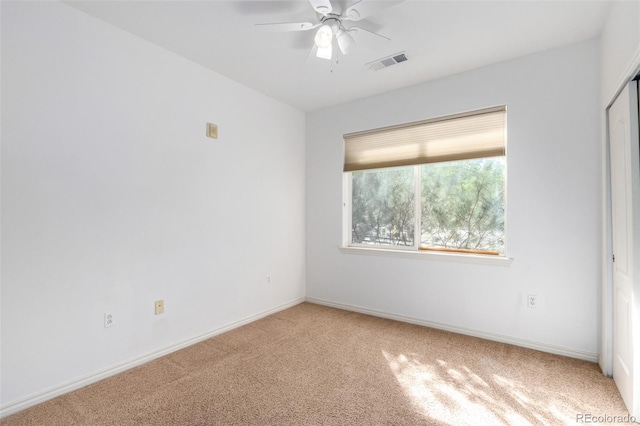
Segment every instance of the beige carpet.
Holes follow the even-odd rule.
[[[3,426],[24,425],[486,425],[574,424],[581,416],[626,416],[627,412],[612,380],[603,376],[596,364],[385,319],[304,303],[126,372],[6,418],[1,422]]]

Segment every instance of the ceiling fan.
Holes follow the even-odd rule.
[[[317,22],[292,22],[255,24],[256,28],[267,31],[308,31],[319,27],[314,38],[314,45],[312,49],[317,49],[316,56],[320,58],[331,60],[334,52],[334,39],[342,54],[347,55],[355,44],[361,43],[375,49],[384,45],[391,40],[384,36],[357,26],[344,27],[343,21],[360,21],[387,7],[394,5],[398,1],[384,1],[358,0],[345,8],[344,2],[325,0],[308,0],[316,13]]]

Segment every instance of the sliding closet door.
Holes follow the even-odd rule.
[[[613,377],[627,406],[632,415],[640,416],[640,384],[638,380],[640,376],[640,311],[639,307],[640,299],[640,264],[639,260],[640,256],[640,156],[638,130],[638,95],[637,82],[634,81],[620,94],[609,110],[609,133],[611,168],[613,264]]]

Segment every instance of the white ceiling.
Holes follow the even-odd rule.
[[[273,1],[269,0],[251,1],[105,1],[66,1],[70,5],[152,42],[265,94],[306,111],[334,105],[536,52],[598,36],[602,30],[610,5],[608,1],[481,1],[434,1],[428,0],[384,1],[389,7],[356,25],[380,33],[392,39],[385,48],[376,52],[358,44],[348,56],[341,56],[338,64],[309,55],[315,31],[278,33],[259,31],[254,27],[255,23],[317,21],[315,12],[306,0]],[[410,60],[378,71],[371,71],[364,64],[404,50]],[[336,7],[345,7],[338,4],[341,0],[332,0]]]

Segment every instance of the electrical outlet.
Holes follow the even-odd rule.
[[[272,278],[271,276],[267,276],[267,281],[266,279],[267,285],[270,285],[272,282]]]
[[[158,300],[156,301],[155,302],[155,314],[158,315],[163,314],[164,312],[164,300]]]
[[[110,312],[106,312],[105,314],[104,312],[104,327],[107,328],[112,327],[115,325],[115,321],[114,314]]]
[[[538,308],[539,306],[539,299],[537,295],[529,294],[527,296],[527,306],[530,308]]]

